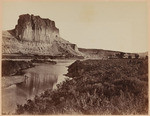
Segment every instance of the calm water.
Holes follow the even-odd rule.
[[[3,113],[10,113],[10,114],[14,112],[16,108],[16,104],[23,104],[25,103],[27,99],[33,99],[35,95],[38,95],[48,89],[52,89],[56,88],[56,84],[57,84],[65,80],[66,76],[63,75],[67,73],[67,66],[68,66],[75,61],[70,60],[64,61],[66,60],[58,60],[56,65],[46,64],[36,64],[36,66],[23,71],[26,73],[22,76],[24,76],[28,77],[24,82],[10,86],[6,88],[3,88],[2,92],[2,99],[3,101],[2,106],[3,110],[2,108]]]

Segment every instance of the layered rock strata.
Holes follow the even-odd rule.
[[[3,31],[2,36],[3,40],[2,45],[2,50],[3,54],[12,54],[16,53],[29,54],[48,55],[57,56],[81,56],[82,54],[82,53],[78,51],[78,49],[76,45],[69,42],[60,37],[59,30],[55,25],[55,22],[49,19],[45,19],[40,17],[41,16],[37,16],[26,14],[19,16],[18,23],[15,27],[15,29],[7,31]]]

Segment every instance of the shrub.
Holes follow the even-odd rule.
[[[18,106],[17,113],[18,114],[26,113],[31,114],[99,114],[104,115],[108,114],[121,115],[126,114],[124,115],[131,114],[148,114],[148,60],[140,59],[110,59],[108,60],[95,60],[77,61],[69,66],[68,74],[71,79],[67,79],[62,83],[58,85],[58,89],[52,91],[48,90],[38,97],[36,96],[33,101],[28,100],[26,104],[22,106]],[[76,71],[79,74],[75,74]]]

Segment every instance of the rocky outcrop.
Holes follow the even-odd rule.
[[[48,19],[42,19],[41,17],[27,14],[25,15],[20,15],[19,18],[18,23],[15,28],[14,30],[15,32],[15,36],[21,40],[24,41],[40,42],[44,42],[49,43],[55,39],[55,38],[59,37],[59,29],[55,27],[55,22]]]
[[[76,45],[69,42],[60,37],[59,33],[59,29],[55,26],[55,22],[48,19],[41,18],[40,16],[36,16],[27,14],[23,15],[20,15],[18,21],[18,23],[13,30],[5,31],[2,34],[3,38],[2,49],[3,54],[10,54],[14,53],[31,54],[44,55],[59,56],[82,56],[82,53],[78,51],[78,49]]]
[[[90,49],[78,48],[76,44],[73,44],[67,41],[60,37],[59,30],[55,25],[55,22],[49,19],[45,19],[40,17],[41,16],[37,16],[26,14],[23,15],[20,15],[18,21],[17,26],[16,24],[15,29],[7,31],[3,31],[2,36],[3,39],[2,44],[2,51],[3,55],[6,54],[15,54],[17,53],[25,55],[45,55],[61,57],[66,58],[84,58],[82,57],[89,59],[103,59],[114,58],[118,58],[118,54],[122,53],[118,51],[114,51],[99,49]],[[124,57],[126,58],[130,57],[134,58],[136,54],[130,53],[124,53]],[[139,54],[139,58],[144,58],[149,55],[146,53],[143,53]]]

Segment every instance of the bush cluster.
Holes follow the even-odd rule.
[[[62,83],[58,85],[56,90],[48,90],[39,96],[37,96],[32,100],[28,100],[25,105],[18,105],[16,112],[18,114],[102,114],[122,114],[120,115],[127,114],[148,114],[148,59],[110,59],[108,60],[93,60],[77,61],[68,67],[68,74],[69,78]]]

